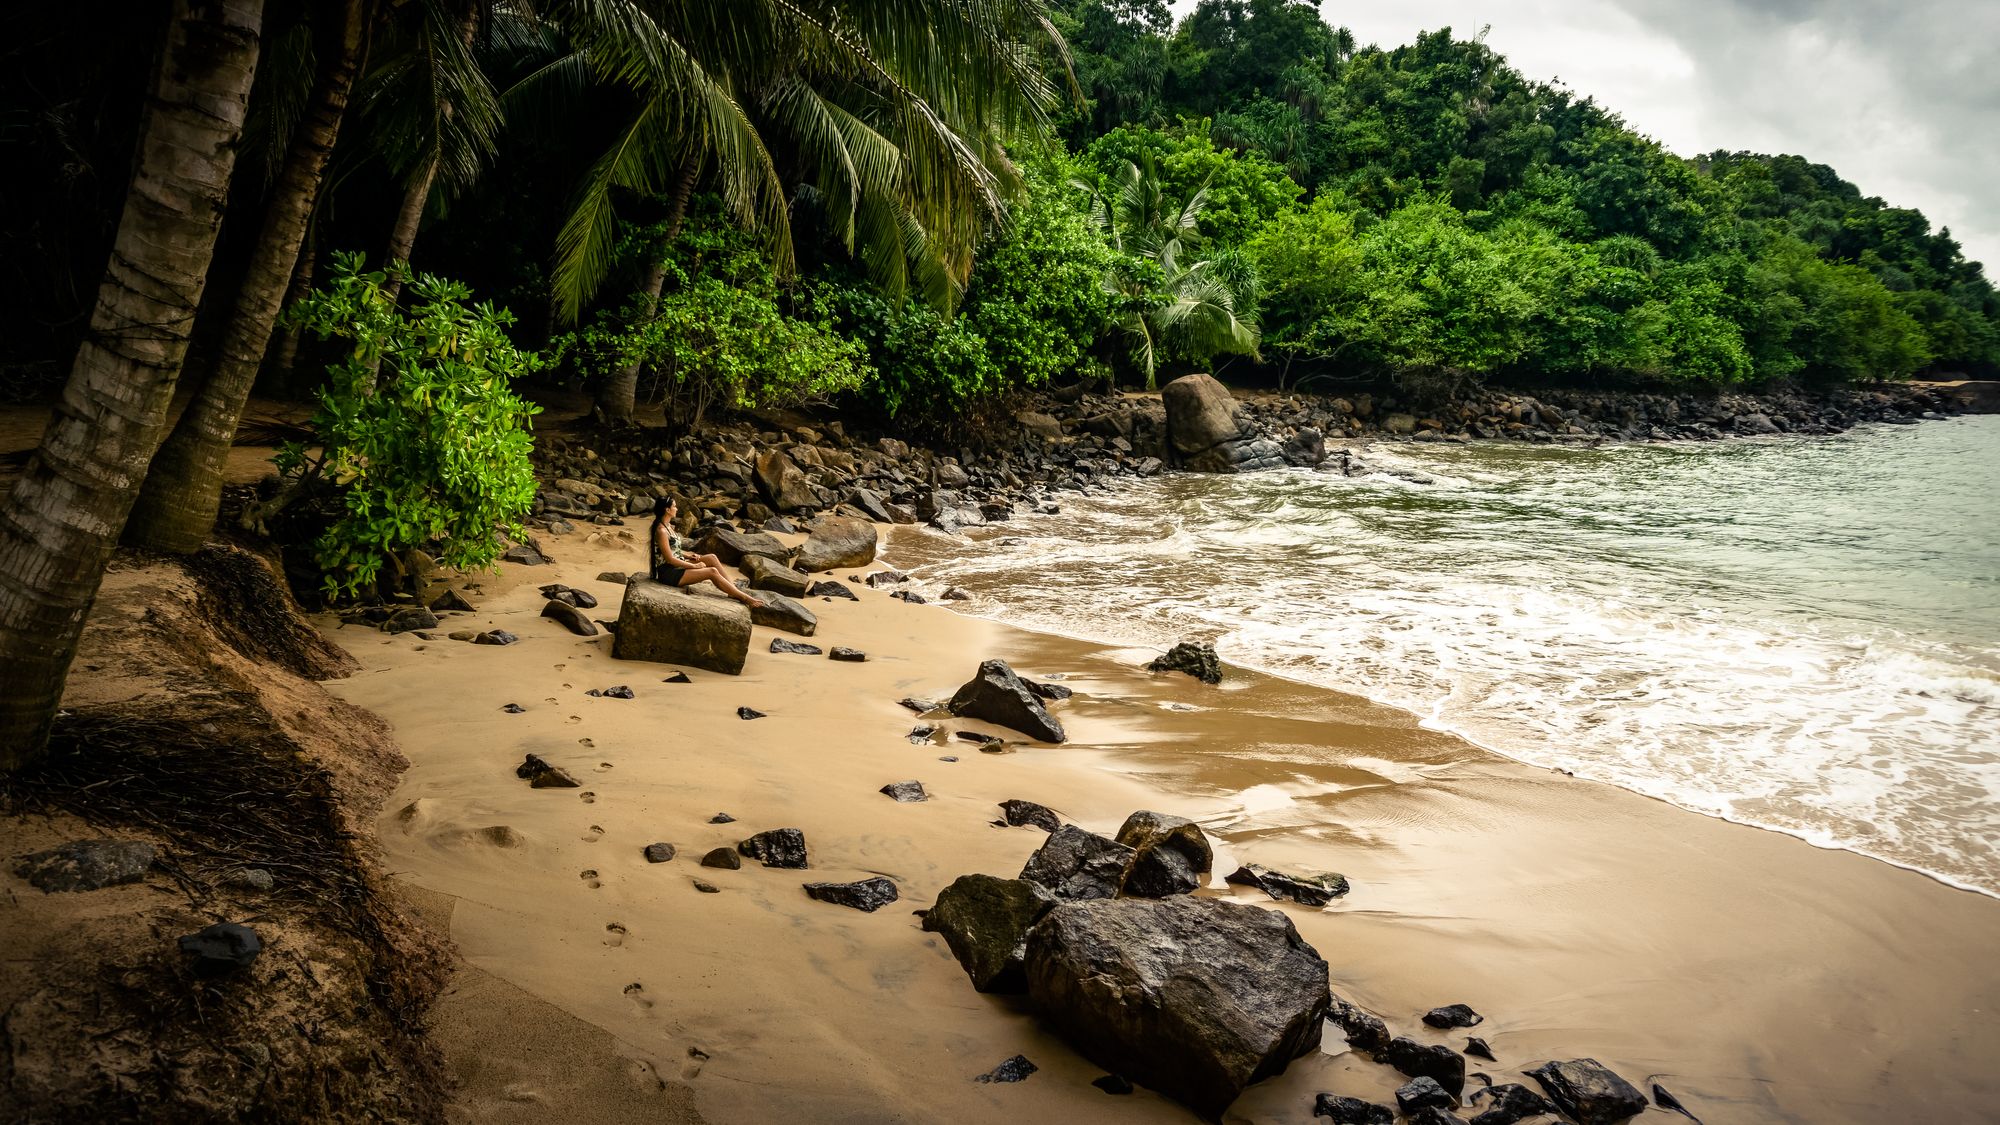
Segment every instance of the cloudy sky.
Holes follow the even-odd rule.
[[[1531,78],[1558,80],[1624,116],[1629,125],[1683,155],[1722,149],[1796,153],[1831,166],[1866,194],[1922,210],[1935,226],[1949,227],[1971,258],[1987,263],[1989,276],[2000,278],[2000,0],[1344,0],[1322,0],[1326,21],[1351,28],[1360,43],[1395,46],[1442,25],[1467,38],[1489,25],[1487,42]],[[1195,0],[1174,0],[1178,15],[1192,9]]]

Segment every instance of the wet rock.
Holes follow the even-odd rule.
[[[911,729],[906,735],[906,740],[913,744],[928,744],[939,728],[928,724],[919,724]]]
[[[898,900],[899,895],[895,884],[887,878],[878,876],[850,883],[808,883],[802,885],[807,895],[815,900],[848,907],[870,913]]]
[[[964,590],[955,586],[947,588],[940,596],[942,601],[966,601],[971,599],[971,595]]]
[[[500,708],[504,713],[517,714],[524,713],[527,709],[516,703],[509,703]]]
[[[696,879],[691,881],[693,886],[699,893],[712,894],[720,893],[720,889],[714,885],[702,880]]]
[[[734,870],[740,869],[742,865],[741,857],[733,850],[727,847],[718,847],[705,854],[700,862],[700,866],[711,868]]]
[[[496,629],[482,632],[474,636],[471,643],[478,645],[507,646],[514,644],[519,640],[518,636],[504,629]]]
[[[1108,1074],[1092,1080],[1092,1085],[1109,1095],[1120,1096],[1130,1095],[1135,1089],[1132,1083],[1121,1076],[1113,1074]]]
[[[1047,702],[1056,702],[1070,699],[1074,694],[1073,690],[1065,685],[1028,680],[1024,678],[1023,682],[1036,697]]]
[[[1473,1027],[1483,1022],[1483,1017],[1468,1006],[1462,1003],[1433,1008],[1421,1018],[1425,1024],[1434,1028],[1444,1029]]]
[[[1665,1110],[1678,1113],[1699,1124],[1699,1119],[1694,1116],[1677,1098],[1658,1083],[1654,1083],[1651,1088],[1654,1104]]]
[[[908,581],[907,575],[895,570],[882,570],[867,575],[863,580],[865,584],[871,588],[879,588],[883,586],[901,584]]]
[[[1205,883],[1212,865],[1212,850],[1198,825],[1188,819],[1150,811],[1139,811],[1129,815],[1116,836],[1117,842],[1133,849],[1134,854],[1124,877],[1121,894],[1154,898],[1190,893]]]
[[[576,607],[564,602],[551,600],[545,603],[540,616],[556,620],[574,634],[587,637],[597,635],[599,630],[589,617]]]
[[[724,526],[717,526],[708,530],[699,541],[697,550],[702,553],[711,553],[727,565],[742,567],[746,558],[761,556],[782,562],[790,557],[791,550],[773,536],[762,532],[743,532]]]
[[[448,589],[429,603],[429,609],[434,612],[473,612],[475,608],[463,595],[454,590]]]
[[[1335,873],[1321,873],[1294,875],[1274,871],[1257,864],[1245,864],[1224,878],[1230,884],[1252,887],[1263,891],[1275,899],[1287,899],[1308,906],[1325,906],[1333,899],[1345,895],[1350,889],[1345,877]]]
[[[1342,1029],[1347,1043],[1357,1050],[1371,1055],[1386,1050],[1391,1040],[1385,1022],[1378,1017],[1338,997],[1332,999],[1328,1018]]]
[[[1430,1077],[1452,1095],[1457,1096],[1463,1089],[1465,1073],[1464,1058],[1446,1046],[1421,1044],[1407,1037],[1396,1037],[1390,1041],[1384,1051],[1382,1060],[1404,1074],[1413,1077]]]
[[[829,653],[829,659],[842,662],[866,662],[867,654],[860,650],[844,646],[834,646]]]
[[[626,685],[618,685],[604,689],[599,693],[602,697],[627,700],[635,698],[634,690]]]
[[[1037,1066],[1023,1056],[1018,1054],[996,1066],[993,1070],[976,1077],[974,1081],[981,1083],[1011,1083],[1023,1081],[1038,1070]]]
[[[708,823],[715,824],[722,824],[734,822],[736,818],[725,812],[720,812],[709,818]]]
[[[662,683],[686,684],[692,682],[691,678],[687,676],[685,672],[676,672],[673,675],[663,678]]]
[[[751,587],[758,590],[770,590],[791,598],[803,597],[810,584],[805,575],[773,559],[762,556],[750,556],[742,566]]]
[[[928,795],[920,781],[912,780],[886,784],[879,791],[898,802],[907,803],[924,801],[928,799]]]
[[[847,586],[837,581],[824,580],[814,582],[808,587],[805,597],[828,597],[859,601],[858,596]]]
[[[897,701],[899,705],[909,709],[918,714],[922,714],[937,710],[941,705],[934,701],[910,697],[906,697]]]
[[[1580,1125],[1610,1125],[1643,1111],[1647,1104],[1643,1095],[1626,1081],[1594,1059],[1581,1058],[1567,1061],[1551,1061],[1538,1068],[1526,1072],[1540,1083],[1551,1100]]]
[[[1486,1041],[1478,1037],[1468,1037],[1464,1053],[1468,1056],[1475,1057],[1491,1061],[1497,1061]]]
[[[677,853],[675,846],[670,843],[657,842],[647,845],[643,850],[644,856],[649,863],[663,863],[671,861]]]
[[[1008,799],[999,803],[1005,822],[1009,826],[1036,826],[1052,833],[1062,828],[1061,818],[1055,811],[1035,802],[1017,799]]]
[[[897,590],[888,595],[894,599],[901,600],[909,604],[927,604],[927,599],[915,592],[906,590]]]
[[[1148,671],[1157,672],[1177,671],[1186,673],[1207,684],[1218,684],[1222,677],[1221,666],[1212,644],[1205,642],[1182,642],[1177,644],[1163,656],[1152,661],[1146,666]]]
[[[987,660],[980,665],[977,675],[957,690],[948,705],[954,715],[973,718],[1018,730],[1040,741],[1060,743],[1067,739],[1061,726],[1046,710],[1038,698],[1003,660]]]
[[[1463,1119],[1445,1109],[1434,1107],[1425,1107],[1405,1116],[1405,1125],[1464,1125]]]
[[[14,866],[14,873],[45,893],[88,891],[142,881],[158,858],[158,849],[150,842],[123,840],[87,839],[68,842],[51,849],[22,857]]]
[[[1248,428],[1239,414],[1236,402],[1225,387],[1208,374],[1194,374],[1175,379],[1162,388],[1161,396],[1164,407],[1169,452],[1181,463],[1194,458],[1222,443],[1247,437]]]
[[[1008,880],[980,873],[961,876],[937,895],[936,903],[924,916],[923,929],[940,934],[970,978],[976,990],[991,993],[1020,993],[1027,988],[1023,965],[1027,936],[1033,927],[1057,902],[1043,886],[1023,880]]]
[[[1317,1048],[1327,1003],[1328,968],[1281,912],[1182,896],[1163,900],[1128,899],[1058,903],[1029,934],[1025,959],[1029,994],[1041,1020],[1098,1065],[1179,1100],[1211,1119],[1217,1118],[1247,1085],[1282,1072],[1292,1059]]]
[[[808,572],[858,568],[871,564],[876,557],[878,541],[875,527],[869,521],[841,516],[821,516],[809,525],[809,533],[793,563],[797,569]]]
[[[548,560],[539,552],[529,545],[518,545],[509,548],[501,554],[500,561],[524,565],[545,565]]]
[[[1433,1078],[1421,1075],[1395,1091],[1395,1097],[1402,1113],[1409,1114],[1426,1107],[1451,1108],[1456,1105],[1457,1099],[1449,1093]]]
[[[1042,885],[1058,898],[1067,900],[1106,899],[1116,896],[1122,884],[1124,873],[1132,858],[1132,849],[1073,825],[1063,825],[1029,858],[1019,878]]]
[[[235,923],[217,923],[192,934],[181,937],[178,942],[181,952],[189,956],[191,971],[198,977],[216,977],[237,971],[253,964],[261,952],[262,943],[258,935],[249,927]]]
[[[807,655],[821,655],[823,651],[818,646],[788,641],[781,638],[775,638],[770,642],[769,651],[773,653],[783,653]]]
[[[744,720],[751,720],[766,717],[766,713],[761,712],[746,706],[739,706],[735,712],[738,718]]]
[[[392,613],[380,627],[383,632],[395,634],[419,630],[435,629],[438,625],[438,620],[429,609],[418,606],[401,608]]]
[[[687,594],[646,578],[628,585],[617,623],[612,651],[615,658],[685,665],[734,675],[741,673],[748,654],[752,621],[749,611],[734,600]]]
[[[806,842],[801,830],[794,828],[782,828],[759,833],[738,844],[738,852],[745,858],[757,860],[767,867],[797,869],[805,869],[809,866]]]
[[[1540,1115],[1555,1116],[1558,1112],[1557,1106],[1523,1085],[1511,1083],[1493,1086],[1489,1089],[1475,1092],[1474,1103],[1484,1107],[1473,1119],[1474,1125],[1512,1125],[1526,1118]]]
[[[1392,1125],[1395,1114],[1390,1108],[1356,1098],[1322,1093],[1316,1096],[1313,1113],[1315,1117],[1328,1117],[1337,1125]]]

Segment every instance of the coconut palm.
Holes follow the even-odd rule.
[[[0,710],[0,769],[17,769],[41,757],[85,620],[163,428],[212,256],[237,152],[260,47],[263,0],[175,0],[139,140],[134,173],[88,331],[39,448],[0,507]]]

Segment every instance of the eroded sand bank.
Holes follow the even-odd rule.
[[[1003,798],[1039,800],[1093,831],[1111,832],[1136,807],[1195,816],[1218,844],[1219,871],[1241,860],[1346,872],[1355,890],[1324,912],[1282,905],[1332,966],[1336,992],[1384,1015],[1394,1031],[1462,1048],[1465,1032],[1431,1032],[1415,1017],[1435,1005],[1465,1001],[1484,1014],[1498,1082],[1547,1057],[1595,1056],[1644,1088],[1655,1076],[1708,1122],[1979,1120],[1997,1101],[2000,903],[1864,858],[1705,818],[1613,788],[1521,767],[1363,700],[1236,670],[1220,689],[1137,670],[1147,655],[1017,631],[857,586],[861,601],[809,602],[821,621],[812,643],[865,649],[864,665],[764,652],[772,633],[759,627],[742,677],[691,670],[692,684],[662,684],[673,667],[613,661],[608,637],[576,638],[543,618],[537,584],[560,581],[595,593],[612,620],[622,590],[593,576],[638,567],[644,551],[613,532],[552,542],[558,562],[482,580],[478,614],[446,620],[443,629],[506,627],[524,640],[501,648],[327,627],[366,667],[332,689],[390,719],[412,764],[380,825],[389,867],[449,903],[452,935],[473,967],[574,1019],[567,1057],[528,1047],[507,1026],[523,1006],[474,1006],[454,1052],[486,1040],[507,1080],[459,1111],[478,1120],[922,1121],[1185,1121],[1191,1114],[1147,1092],[1112,1098],[1088,1085],[1100,1072],[1040,1029],[1014,1001],[975,994],[944,946],[911,914],[960,873],[1015,874],[1043,833],[989,826]],[[911,745],[903,695],[943,698],[993,655],[1034,676],[1062,675],[1078,696],[1057,709],[1072,742],[985,755],[969,743]],[[1393,1072],[1347,1053],[1338,1037],[1237,1102],[1229,1120],[1309,1122],[1316,1091],[1388,1098]],[[804,830],[811,871],[701,869],[701,854],[775,826]],[[806,899],[801,882],[890,876],[904,901],[868,915]],[[583,789],[532,789],[513,772],[527,752],[569,769]],[[628,1081],[575,1082],[575,1055],[611,1049]],[[1042,1069],[1019,1085],[971,1081],[1017,1052]],[[897,804],[876,790],[913,777],[933,793],[927,803]],[[675,844],[677,859],[650,865],[640,851],[655,840]],[[622,683],[635,700],[585,696]]]

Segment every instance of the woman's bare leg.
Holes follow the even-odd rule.
[[[705,566],[685,571],[678,585],[686,586],[705,581],[713,583],[727,595],[747,606],[760,606],[764,604],[762,600],[745,593],[729,580],[719,566]]]

